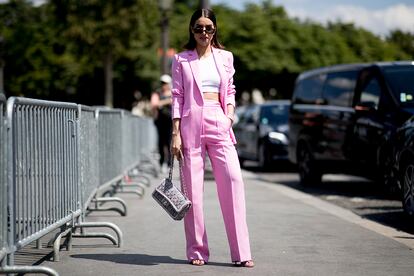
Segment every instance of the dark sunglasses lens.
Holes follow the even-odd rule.
[[[205,32],[208,34],[213,34],[215,31],[216,30],[212,27],[208,26],[207,28],[206,26]]]
[[[193,30],[194,30],[194,33],[201,34],[205,31],[208,34],[212,34],[216,31],[215,30],[212,26],[206,26],[205,28],[200,26],[196,26]]]
[[[194,30],[194,33],[200,34],[203,33],[204,29],[203,27],[196,27],[192,30]]]

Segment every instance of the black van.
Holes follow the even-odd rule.
[[[402,62],[386,62],[367,64],[358,64],[340,65],[316,69],[302,73],[297,79],[289,113],[289,158],[293,163],[297,163],[300,175],[300,179],[303,184],[313,184],[321,181],[322,175],[326,173],[347,173],[380,180],[386,184],[393,184],[395,179],[393,167],[393,147],[397,130],[414,114],[414,62],[410,61]]]

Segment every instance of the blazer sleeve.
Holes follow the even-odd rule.
[[[181,118],[182,115],[184,92],[183,84],[182,67],[181,63],[179,61],[179,57],[177,53],[173,58],[172,63],[172,71],[171,69],[172,75],[172,119],[179,118]]]
[[[234,60],[233,55],[231,52],[229,52],[227,64],[228,67],[225,69],[230,71],[228,71],[229,76],[227,88],[227,98],[226,100],[227,104],[231,104],[235,107],[236,106],[235,101],[235,92],[236,94],[235,86],[233,82],[233,77],[235,73],[235,71],[233,61]]]

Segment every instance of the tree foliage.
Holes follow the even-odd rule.
[[[158,14],[154,1],[146,0],[119,0],[103,1],[99,0],[73,1],[52,0],[51,4],[54,8],[56,20],[60,25],[65,40],[74,42],[72,52],[82,63],[85,73],[91,73],[98,68],[103,68],[105,81],[105,105],[113,105],[113,96],[112,85],[114,78],[123,81],[123,74],[119,74],[119,70],[124,73],[122,67],[131,68],[143,78],[151,77],[155,74],[154,70],[148,70],[148,65],[156,66],[156,59],[154,54],[156,50],[157,32],[152,31],[157,29]],[[118,67],[114,76],[114,67],[122,59],[125,66]],[[132,64],[139,60],[138,64]]]
[[[82,103],[99,105],[104,103],[104,92],[108,82],[113,83],[115,106],[129,108],[134,90],[140,90],[147,98],[157,82],[160,71],[158,50],[160,43],[160,14],[156,0],[52,0],[38,7],[25,0],[13,0],[0,5],[0,61],[4,61],[5,85],[7,95],[21,95],[40,98],[75,101]],[[221,42],[234,54],[237,73],[235,80],[239,91],[250,91],[254,88],[259,88],[266,94],[272,87],[278,91],[277,97],[290,98],[295,78],[302,71],[317,67],[346,63],[412,59],[414,52],[414,34],[395,30],[385,39],[353,24],[334,22],[324,25],[310,21],[303,21],[289,16],[283,7],[274,5],[269,1],[264,1],[260,4],[247,4],[243,10],[235,10],[226,5],[213,6],[218,22],[218,35]],[[188,24],[192,13],[198,6],[199,0],[175,0],[173,9],[170,13],[170,45],[179,52],[188,39]]]

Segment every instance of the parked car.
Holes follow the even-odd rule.
[[[239,107],[238,105],[235,111],[234,122],[234,124],[237,124],[238,123],[240,118],[244,113],[247,107],[246,105],[240,105]]]
[[[254,160],[259,161],[259,166],[266,167],[276,160],[287,160],[288,126],[288,117],[290,102],[289,100],[276,100],[260,104],[256,104],[245,107],[242,107],[243,112],[239,112],[239,107],[236,111],[238,120],[233,128],[238,142],[236,146],[241,164],[246,160]]]
[[[289,159],[298,165],[301,184],[314,184],[320,181],[324,173],[345,173],[359,175],[381,181],[387,185],[394,185],[395,181],[394,157],[394,148],[395,142],[403,145],[412,143],[413,131],[407,131],[397,139],[397,133],[414,114],[414,62],[386,62],[367,64],[340,65],[312,70],[302,73],[297,79],[291,105],[289,117]],[[408,163],[404,161],[400,167],[406,172],[411,169],[412,159]],[[401,149],[399,159],[406,160],[404,156],[409,156],[408,151]]]
[[[414,216],[414,116],[409,120],[397,131],[394,156],[395,158],[394,162],[395,168],[395,175],[397,178],[397,182],[401,192],[402,204],[404,211],[409,215]]]

